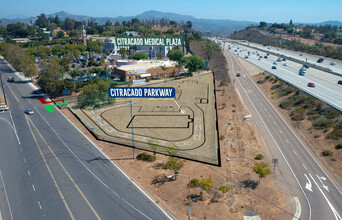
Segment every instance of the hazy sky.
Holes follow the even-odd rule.
[[[2,17],[35,16],[39,15],[40,13],[51,14],[62,10],[75,15],[104,16],[114,17],[119,16],[129,16],[136,15],[148,10],[154,10],[177,13],[185,15],[191,15],[197,18],[228,19],[235,20],[245,20],[259,22],[259,21],[274,22],[288,22],[291,18],[295,22],[320,22],[330,20],[337,20],[342,21],[342,0],[244,0],[148,0],[85,0],[0,0],[0,17]]]

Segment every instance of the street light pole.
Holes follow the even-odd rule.
[[[191,201],[190,186],[190,177],[189,175],[179,174],[172,174],[174,175],[170,175],[166,177],[169,178],[169,179],[173,177],[174,176],[183,176],[188,177],[188,178],[189,184],[188,182],[189,187],[188,202],[188,220],[191,220]]]
[[[130,105],[131,109],[131,120],[132,134],[132,140],[133,154],[133,159],[135,159],[135,152],[134,139],[133,126],[133,122],[132,107],[132,103],[133,105],[132,101],[133,100],[130,101],[131,107]]]

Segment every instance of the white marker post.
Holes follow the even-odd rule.
[[[186,113],[185,110],[182,109],[179,105],[175,99],[173,99],[176,104],[181,111],[182,114],[185,114]]]

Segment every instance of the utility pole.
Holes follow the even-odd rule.
[[[132,104],[133,104],[131,99],[130,103],[131,105],[131,121],[132,135],[132,140],[133,154],[133,159],[135,159],[135,151],[134,140],[133,125],[133,119],[132,108]]]

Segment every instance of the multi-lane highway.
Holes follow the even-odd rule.
[[[7,65],[4,60],[0,58],[0,69],[6,95],[10,107],[10,111],[0,113],[0,211],[2,219],[134,219],[167,219],[171,217],[133,183],[117,167],[92,145],[90,141],[80,132],[57,110],[52,113],[46,111],[45,106],[37,100],[43,94],[36,94],[35,88],[28,83],[21,83],[18,77]],[[25,115],[24,111],[29,108],[33,109],[34,115]],[[5,81],[10,76],[14,76],[17,82],[13,83]]]
[[[326,169],[291,127],[252,80],[243,66],[234,54],[225,49],[224,53],[230,66],[230,74],[239,90],[240,94],[251,113],[252,117],[265,141],[273,157],[279,160],[275,176],[276,175],[282,176],[282,180],[294,198],[293,203],[296,207],[293,219],[307,219],[320,220],[324,219],[341,220],[342,212],[342,200],[341,187],[330,173]],[[235,77],[236,72],[241,72],[241,77]]]
[[[237,55],[241,57],[267,71],[281,79],[288,82],[298,88],[324,101],[342,111],[342,85],[338,84],[337,82],[342,79],[342,77],[313,68],[308,68],[304,76],[299,76],[299,69],[303,66],[300,64],[289,60],[285,61],[278,62],[276,60],[281,57],[270,54],[267,59],[263,57],[265,57],[266,53],[252,49],[246,46],[242,46],[237,44],[233,45],[232,43],[231,51]],[[314,88],[308,87],[308,82],[312,82],[317,86]],[[277,69],[272,69],[272,66],[276,66]],[[285,62],[288,66],[283,66]],[[259,59],[260,55],[263,58]],[[272,62],[277,62],[276,65]],[[249,51],[250,55],[247,55]],[[244,57],[248,56],[248,58]]]

